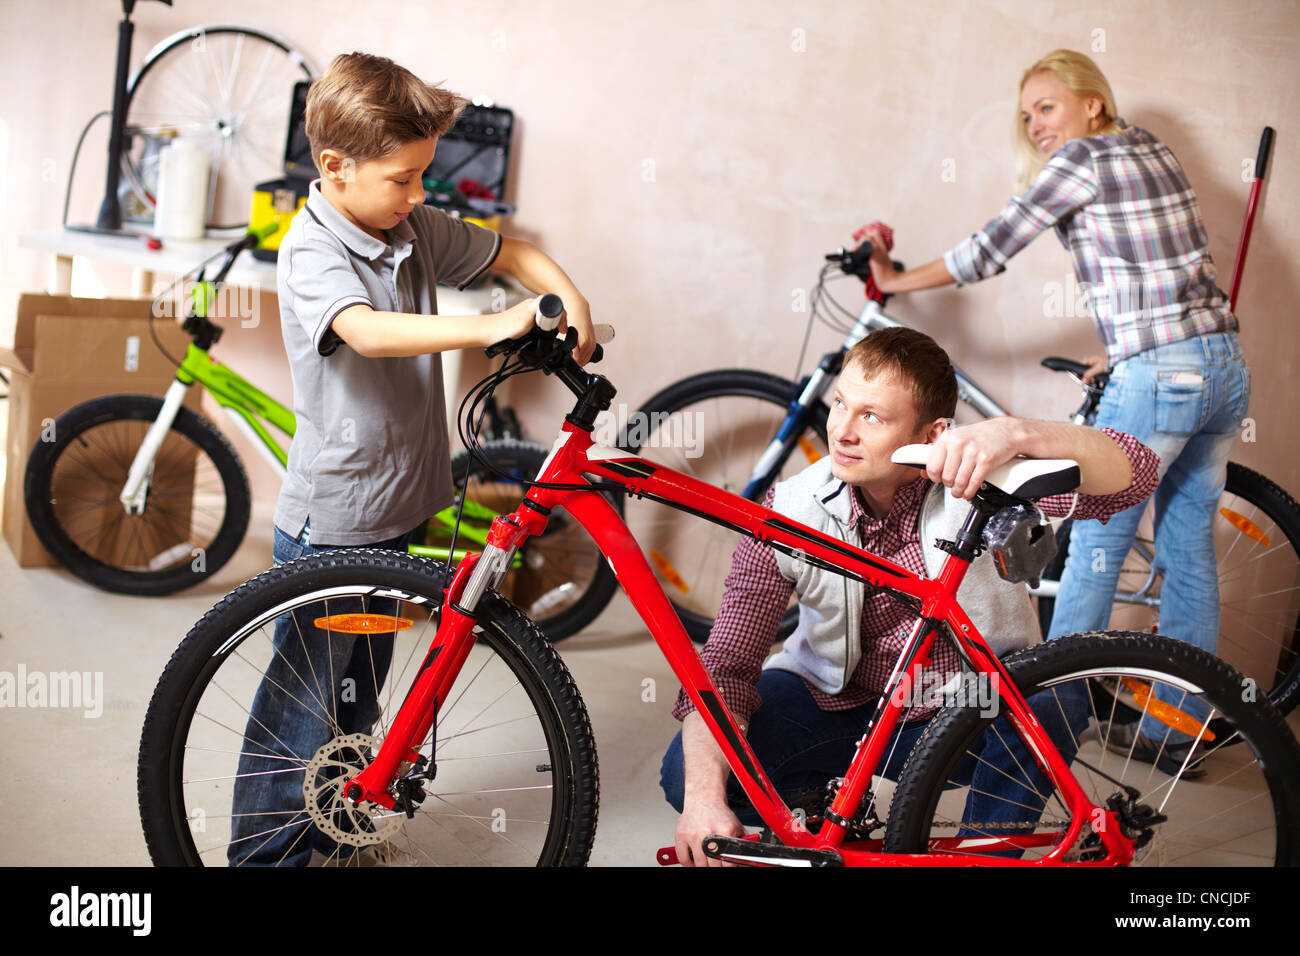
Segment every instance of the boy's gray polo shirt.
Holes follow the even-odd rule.
[[[422,204],[388,233],[388,245],[364,233],[323,197],[317,180],[311,184],[307,206],[295,216],[279,250],[277,280],[283,336],[293,378],[296,431],[289,453],[287,474],[275,514],[275,525],[296,538],[310,519],[312,545],[358,545],[381,541],[407,532],[454,500],[440,356],[364,358],[340,340],[330,325],[342,309],[368,303],[374,310],[426,314],[436,323],[436,283],[465,288],[496,259],[501,237]]]

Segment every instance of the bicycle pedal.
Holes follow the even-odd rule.
[[[729,862],[756,865],[805,867],[844,866],[843,857],[831,850],[792,847],[758,842],[751,839],[713,835],[706,837],[702,844],[705,855],[713,859],[719,859]]]

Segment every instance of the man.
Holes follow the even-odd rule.
[[[933,576],[944,555],[932,546],[936,537],[952,537],[968,509],[961,499],[971,499],[990,470],[1017,457],[1076,459],[1082,476],[1078,492],[1040,500],[1044,513],[1103,520],[1145,499],[1155,488],[1158,458],[1129,435],[1073,425],[1004,418],[952,429],[957,393],[955,373],[945,352],[924,333],[897,327],[873,333],[848,352],[828,417],[829,456],[770,491],[764,505],[923,575]],[[718,616],[701,658],[767,772],[784,797],[825,787],[827,780],[846,769],[916,618],[890,597],[746,539],[737,547]],[[701,842],[708,834],[741,835],[744,823],[760,824],[708,730],[683,692],[674,710],[684,727],[665,755],[661,780],[667,799],[682,814],[675,833],[678,858],[687,865],[720,865],[702,855]],[[958,592],[964,608],[998,654],[1037,640],[1037,624],[1026,588],[997,578],[990,561],[975,562]],[[896,776],[932,709],[911,712],[881,773]],[[800,624],[780,652],[764,664],[792,590],[801,600]],[[933,444],[924,475],[890,460],[894,449],[913,443]],[[932,669],[943,674],[959,670],[955,650],[941,641],[932,652]]]

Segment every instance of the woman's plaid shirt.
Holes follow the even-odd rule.
[[[1216,274],[1196,197],[1173,153],[1147,131],[1118,122],[1122,133],[1079,138],[1069,141],[1054,154],[1026,192],[1010,201],[997,218],[943,255],[945,266],[959,284],[969,284],[1003,272],[1007,261],[1046,228],[1052,225],[1073,259],[1075,274],[1111,363],[1151,348],[1208,333],[1238,330],[1238,324],[1216,282]]]

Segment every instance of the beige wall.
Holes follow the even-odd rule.
[[[915,265],[929,260],[995,215],[1011,192],[1010,124],[1021,70],[1057,45],[1091,51],[1111,80],[1123,116],[1170,143],[1197,188],[1225,288],[1249,188],[1240,175],[1267,122],[1279,133],[1238,312],[1254,380],[1255,441],[1233,455],[1300,491],[1300,459],[1291,446],[1300,355],[1294,330],[1300,253],[1300,143],[1289,119],[1300,113],[1300,6],[1288,0],[1077,3],[1049,0],[774,3],[767,2],[549,3],[266,2],[185,0],[173,8],[145,3],[137,8],[136,61],[160,37],[201,22],[257,25],[289,37],[322,65],[335,53],[359,48],[390,56],[424,76],[467,94],[487,93],[519,115],[512,199],[520,208],[506,231],[534,239],[563,264],[619,336],[605,369],[633,408],[660,386],[689,372],[730,364],[792,374],[807,315],[792,311],[795,292],[813,284],[822,257],[867,219],[883,218],[897,229],[896,255]],[[17,295],[45,284],[45,258],[16,248],[17,233],[57,225],[74,139],[91,112],[109,107],[115,36],[114,3],[86,0],[4,1],[0,64],[0,149],[4,155],[0,210],[0,336],[7,336]],[[895,301],[892,312],[939,338],[957,361],[1014,411],[1048,417],[1063,416],[1077,400],[1076,390],[1035,366],[1049,352],[1082,356],[1099,345],[1085,316],[1050,317],[1051,285],[1069,282],[1070,260],[1053,236],[1042,236],[1003,275],[970,289],[923,293]],[[288,385],[271,324],[254,336],[222,342],[225,357],[287,399]],[[548,382],[516,388],[532,437],[548,441],[567,393]],[[74,195],[73,220],[93,217],[105,143],[91,135]],[[100,268],[109,292],[125,292],[125,274]],[[819,327],[813,349],[829,349],[839,337]]]

